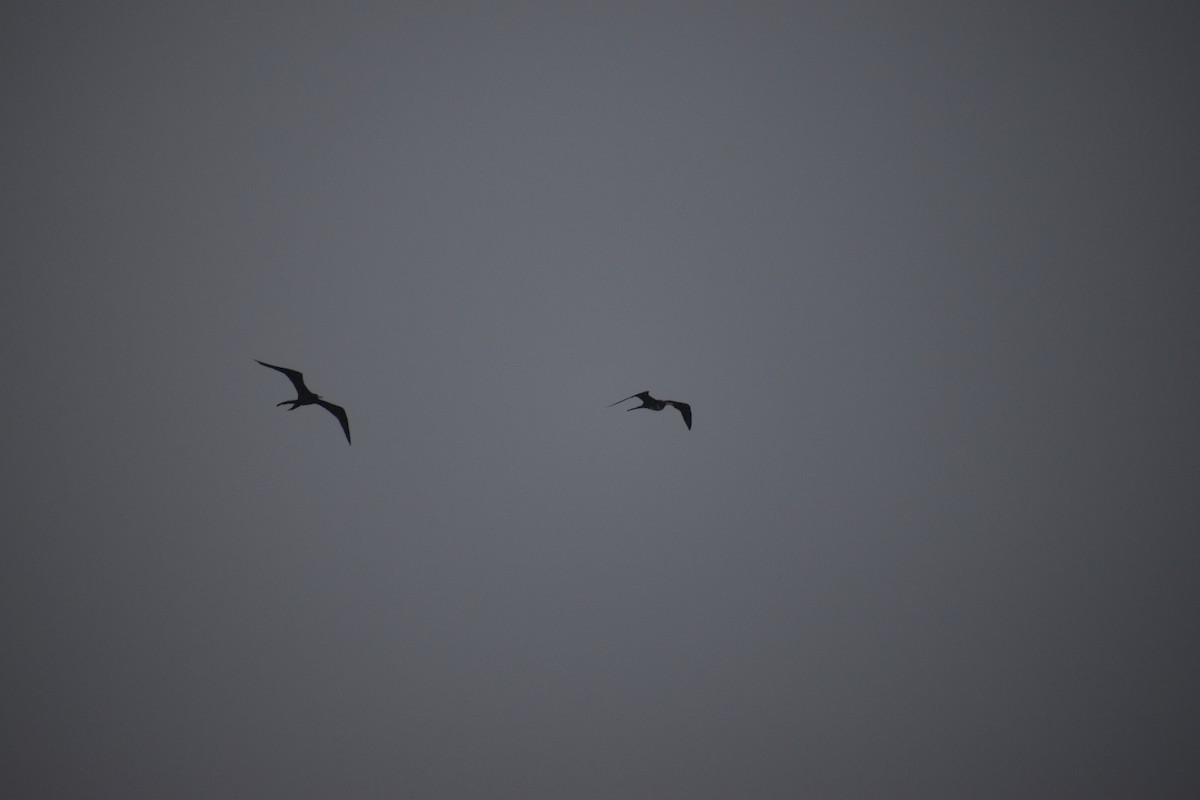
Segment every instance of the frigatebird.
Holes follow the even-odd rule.
[[[351,439],[347,413],[342,407],[326,401],[306,387],[302,373],[296,370],[285,368],[256,360],[257,363],[280,372],[287,376],[294,386],[298,396],[293,400],[286,400],[276,404],[279,406],[291,403],[289,411],[304,405],[316,404],[322,407],[336,417],[340,423],[349,444]]]
[[[639,398],[643,404],[626,410],[630,411],[644,408],[657,411],[661,411],[669,405],[679,410],[688,429],[692,428],[692,419],[691,406],[686,403],[670,400],[661,400],[652,397],[648,390],[635,394],[609,405],[610,407],[634,398]]]

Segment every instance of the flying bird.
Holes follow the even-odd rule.
[[[342,407],[326,401],[306,387],[302,373],[296,370],[285,368],[259,361],[256,359],[257,363],[282,373],[291,381],[298,395],[296,399],[282,401],[276,406],[291,404],[289,411],[301,406],[315,404],[320,406],[337,418],[340,423],[349,444],[351,439],[347,413]]]
[[[634,398],[639,398],[643,404],[626,410],[630,411],[644,408],[657,411],[661,411],[669,405],[679,410],[688,429],[692,428],[692,419],[691,406],[686,403],[670,400],[661,400],[652,397],[648,390],[635,394],[609,405],[610,407]]]

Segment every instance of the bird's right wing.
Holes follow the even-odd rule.
[[[303,376],[299,371],[274,365],[259,361],[256,358],[256,362],[262,365],[273,369],[282,373],[289,378],[297,392],[298,396],[304,395],[309,392],[304,383]]]
[[[607,407],[610,407],[634,398],[640,398],[644,401],[649,395],[649,390],[635,394],[611,404]]]

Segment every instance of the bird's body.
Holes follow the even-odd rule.
[[[692,428],[692,414],[690,404],[671,400],[662,400],[652,397],[648,390],[631,396],[610,405],[610,407],[634,398],[640,399],[642,404],[626,410],[630,411],[644,408],[651,410],[660,411],[671,405],[679,410],[688,429]]]
[[[292,383],[297,393],[297,398],[293,400],[286,400],[276,404],[278,406],[290,404],[290,411],[304,405],[318,405],[331,413],[339,421],[349,444],[351,440],[348,418],[345,410],[339,406],[324,400],[318,395],[308,389],[304,382],[302,373],[296,370],[277,366],[256,360],[259,364],[283,373]]]

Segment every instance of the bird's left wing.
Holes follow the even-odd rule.
[[[686,403],[675,401],[666,401],[679,410],[688,429],[690,430],[692,426],[692,417],[691,406]]]
[[[349,444],[351,443],[351,437],[347,414],[344,408],[332,403],[319,399],[315,402],[328,411],[336,417],[340,423]]]

